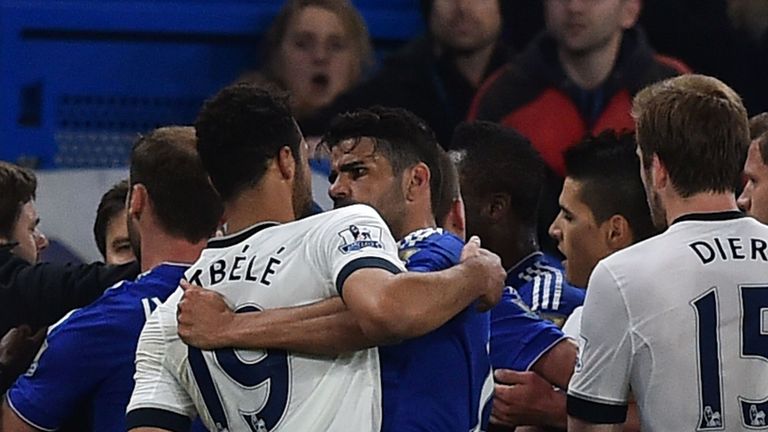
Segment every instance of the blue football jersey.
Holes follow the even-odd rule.
[[[550,349],[566,337],[560,329],[552,322],[542,318],[528,307],[514,288],[507,286],[504,291],[501,300],[491,311],[491,331],[490,348],[491,362],[493,369],[510,369],[518,371],[528,371],[538,359]]]
[[[586,291],[571,285],[567,282],[560,262],[540,252],[536,252],[528,256],[508,271],[506,284],[515,289],[526,304],[535,312],[545,318],[554,322],[561,328],[565,320],[573,311],[577,307],[583,304],[585,297]]]
[[[9,405],[18,415],[33,427],[44,430],[56,430],[72,417],[88,418],[91,431],[126,431],[125,411],[133,389],[134,360],[139,335],[149,314],[174,291],[188,266],[172,264],[163,264],[138,277],[135,282],[125,281],[108,290],[92,304],[74,312],[51,330],[37,358],[25,375],[19,378],[7,395]]]
[[[382,431],[388,432],[415,431],[460,431],[485,430],[489,419],[492,384],[488,352],[489,330],[489,313],[478,313],[472,305],[434,331],[423,336],[405,341],[399,344],[379,347],[382,373],[383,399],[382,403],[383,413]],[[409,271],[426,272],[443,270],[457,264],[464,244],[461,239],[441,229],[430,228],[417,231],[409,235],[398,244],[401,257]]]

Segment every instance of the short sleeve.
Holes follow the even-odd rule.
[[[578,361],[568,389],[568,413],[572,416],[594,424],[613,424],[625,422],[633,353],[628,311],[616,281],[605,263],[601,262],[594,270],[589,282],[585,305],[582,313],[579,337],[580,352]]]
[[[319,271],[324,274],[326,278],[333,281],[338,292],[341,296],[343,285],[347,278],[356,271],[363,268],[381,268],[396,274],[405,270],[398,256],[397,245],[389,229],[377,212],[367,205],[355,205],[334,211],[319,229],[317,243],[321,249],[315,259]]]
[[[500,302],[491,312],[491,333],[490,346],[491,364],[494,369],[508,369],[523,371],[530,369],[536,361],[558,343],[566,337],[558,327],[551,322],[541,318],[526,305],[514,288],[506,287]]]
[[[148,319],[139,339],[136,356],[135,386],[127,410],[127,422],[128,430],[139,427],[154,427],[176,432],[184,432],[189,429],[190,421],[197,414],[192,400],[175,375],[168,367],[170,363],[165,357],[171,352],[170,344],[174,339],[170,334],[170,328],[165,328],[170,320],[175,320],[175,309],[180,297],[178,290],[167,302],[160,306]]]
[[[578,338],[580,331],[583,306],[576,307],[574,310],[565,322],[561,330],[567,335],[575,339]]]
[[[29,425],[41,430],[56,430],[75,413],[81,402],[92,395],[100,382],[108,375],[115,360],[107,347],[112,346],[106,331],[102,330],[100,322],[87,319],[88,315],[81,310],[73,314],[53,329],[49,334],[37,358],[26,374],[20,377],[7,393],[8,403],[12,410]]]

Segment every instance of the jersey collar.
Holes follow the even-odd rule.
[[[691,213],[680,216],[673,221],[671,225],[681,222],[690,221],[720,221],[733,220],[747,217],[747,215],[737,210],[727,210],[729,211],[718,212],[696,213]]]
[[[525,257],[507,271],[506,285],[517,286],[522,282],[522,276],[526,271],[527,269],[532,268],[543,258],[543,253],[540,251],[536,251]]]
[[[207,248],[226,248],[242,242],[264,229],[279,225],[279,222],[269,221],[265,221],[254,225],[248,228],[242,230],[236,233],[221,237],[215,238],[208,241]]]

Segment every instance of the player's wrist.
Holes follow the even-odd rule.
[[[566,396],[565,392],[553,387],[552,390],[544,398],[541,412],[544,423],[547,427],[563,430],[567,429],[567,419]]]

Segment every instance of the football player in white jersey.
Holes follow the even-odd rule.
[[[740,178],[741,162],[749,143],[747,116],[739,96],[719,80],[699,75],[683,75],[646,88],[635,97],[633,111],[637,126],[638,153],[641,160],[641,173],[656,226],[669,226],[664,233],[617,252],[601,261],[592,272],[582,318],[580,358],[568,390],[569,431],[619,431],[625,416],[630,387],[638,403],[642,431],[723,430],[765,430],[760,413],[768,409],[768,243],[768,228],[736,210],[735,187]]]
[[[436,273],[402,273],[395,243],[385,223],[371,207],[356,205],[289,223],[309,209],[310,189],[306,145],[286,106],[285,99],[253,86],[239,85],[226,88],[205,105],[196,123],[199,154],[224,202],[228,235],[212,242],[186,276],[191,282],[220,292],[238,312],[311,303],[334,296],[342,296],[365,338],[380,343],[432,330],[476,300],[490,305],[499,299],[504,275],[497,257],[479,248],[476,241],[466,248],[461,265]],[[186,346],[177,335],[176,307],[182,293],[178,291],[151,317],[143,331],[137,351],[136,387],[128,408],[129,431],[185,431],[190,418],[198,413],[208,428],[217,431],[377,431],[381,423],[378,359],[377,350],[360,351],[329,358],[293,354],[278,350],[242,351],[231,349],[204,351]]]

